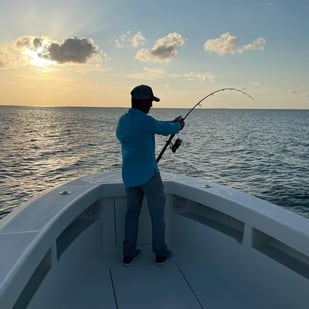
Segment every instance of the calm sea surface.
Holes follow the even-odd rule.
[[[173,154],[168,148],[160,162],[160,169],[204,178],[209,181],[223,184],[241,190],[289,209],[309,219],[309,110],[220,110],[196,109],[187,119],[185,129],[177,136],[184,141],[177,153]],[[121,165],[120,147],[115,137],[115,130],[118,117],[128,109],[98,108],[53,108],[0,106],[0,218],[29,199],[45,189],[64,183],[77,177],[100,171],[120,169]],[[150,114],[158,119],[165,120],[173,119],[180,114],[185,115],[188,110],[166,109],[153,109]],[[159,153],[167,138],[157,136],[157,153]]]

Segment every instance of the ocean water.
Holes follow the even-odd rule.
[[[291,210],[309,219],[309,110],[253,110],[195,109],[187,119],[185,129],[177,136],[184,142],[175,154],[168,148],[159,164],[161,170],[170,171],[203,178],[238,189]],[[5,216],[9,212],[40,192],[78,177],[100,171],[121,169],[120,145],[114,135],[118,117],[128,109],[118,108],[90,108],[64,107],[58,108],[34,107],[0,106],[0,218]],[[187,109],[152,109],[150,115],[162,120],[174,119],[177,115],[186,115]],[[157,136],[157,153],[159,153],[168,137]]]

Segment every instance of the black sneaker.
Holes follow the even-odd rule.
[[[140,256],[141,255],[141,251],[140,250],[136,250],[136,252],[134,256],[124,256],[123,259],[123,265],[126,266],[132,265],[132,263],[133,261],[138,259]]]
[[[168,250],[166,250],[166,252],[164,254],[160,255],[156,255],[156,265],[159,266],[166,264],[168,261],[172,256],[172,251]]]

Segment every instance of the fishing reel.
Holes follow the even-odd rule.
[[[173,144],[171,141],[170,146],[170,147],[173,153],[175,153],[182,143],[182,140],[178,138],[177,138]]]

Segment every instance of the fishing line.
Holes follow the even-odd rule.
[[[204,97],[193,106],[186,114],[183,118],[185,120],[189,115],[197,106],[201,105],[202,102],[211,96],[212,96],[219,92],[228,91],[237,91],[247,96],[251,99],[254,100],[254,98],[246,92],[242,90],[235,88],[230,88],[222,88],[214,91],[210,93]],[[166,142],[160,153],[157,158],[157,163],[160,160],[169,145],[173,153],[175,153],[181,144],[182,143],[181,139],[177,139],[174,143],[172,141],[176,134],[172,134]]]

